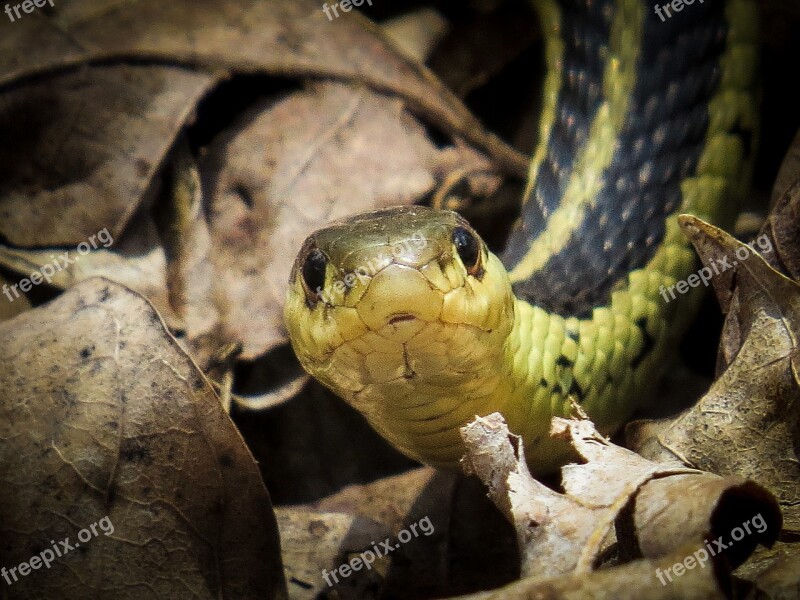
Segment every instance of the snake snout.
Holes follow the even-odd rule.
[[[443,299],[442,295],[433,289],[425,277],[415,268],[397,264],[393,264],[378,273],[371,281],[368,288],[358,303],[357,310],[362,320],[370,329],[377,331],[387,326],[402,327],[412,326],[414,322],[430,322],[438,319],[441,312]]]

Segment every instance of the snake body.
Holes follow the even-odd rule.
[[[678,227],[677,215],[688,212],[715,224],[729,225],[748,180],[756,122],[757,9],[753,0],[678,0],[666,19],[642,0],[536,0],[543,29],[546,66],[539,131],[520,214],[501,257],[492,254],[465,219],[454,213],[411,206],[364,214],[321,229],[307,239],[292,270],[284,317],[295,352],[306,370],[364,414],[369,422],[401,452],[433,466],[454,467],[464,452],[458,429],[476,416],[501,411],[512,431],[523,436],[529,467],[541,474],[564,462],[566,447],[548,436],[551,416],[570,414],[571,401],[580,404],[604,433],[618,428],[654,388],[699,299],[700,287],[672,299],[666,292],[697,269],[695,255]]]

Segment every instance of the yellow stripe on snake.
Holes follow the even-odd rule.
[[[538,138],[520,214],[501,257],[493,255],[466,220],[451,212],[410,206],[369,213],[334,224],[311,235],[299,253],[290,280],[284,319],[296,354],[307,371],[365,415],[372,426],[404,454],[433,466],[454,467],[464,452],[458,429],[478,415],[501,411],[512,431],[523,436],[529,466],[539,474],[555,469],[567,458],[566,447],[547,436],[552,415],[568,416],[572,400],[580,404],[604,433],[614,432],[653,391],[698,304],[700,287],[667,303],[662,292],[697,269],[695,254],[679,229],[676,216],[686,212],[722,226],[730,225],[748,183],[756,121],[757,10],[753,0],[684,1],[666,20],[641,0],[537,0],[543,30],[546,67]]]

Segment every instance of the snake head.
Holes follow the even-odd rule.
[[[441,398],[443,391],[459,396],[465,384],[474,386],[468,393],[485,396],[492,393],[495,379],[500,373],[504,344],[513,324],[514,298],[505,270],[471,226],[456,213],[409,205],[363,214],[334,223],[312,234],[303,244],[292,269],[284,317],[292,344],[305,370],[364,413],[381,432],[403,449],[408,446],[387,431],[386,416],[406,411],[418,415],[411,398],[417,403],[423,398]]]

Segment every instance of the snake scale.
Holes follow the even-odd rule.
[[[538,136],[520,212],[501,257],[491,253],[469,223],[455,213],[419,207],[403,207],[359,215],[318,230],[305,241],[292,270],[284,317],[294,350],[306,370],[361,412],[375,429],[407,456],[438,467],[455,467],[464,452],[458,429],[476,416],[501,411],[512,431],[523,436],[529,467],[540,475],[556,468],[567,458],[565,446],[547,436],[552,415],[567,416],[576,401],[606,434],[621,426],[654,388],[698,303],[701,287],[668,303],[658,291],[685,278],[697,268],[696,256],[678,226],[677,215],[687,212],[724,227],[730,225],[747,186],[757,130],[756,93],[758,14],[753,0],[675,0],[662,6],[636,0],[536,0],[544,41],[545,71]]]

